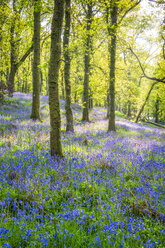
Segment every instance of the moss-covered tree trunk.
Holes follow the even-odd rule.
[[[115,131],[116,127],[115,129],[115,73],[116,55],[116,37],[117,21],[117,17],[118,13],[116,1],[115,0],[111,0],[110,7],[110,11],[111,23],[109,28],[108,26],[108,33],[111,40],[109,48],[110,63],[109,67],[110,71],[109,92],[109,120],[108,131]]]
[[[85,54],[84,61],[85,65],[84,72],[84,80],[83,97],[83,110],[82,121],[89,121],[89,84],[90,66],[90,59],[91,41],[91,33],[90,33],[92,22],[93,13],[92,6],[92,1],[89,1],[88,5],[87,14],[87,18],[86,16],[87,22],[87,26],[86,30],[87,34],[85,35],[87,35],[85,47]]]
[[[65,23],[64,38],[63,42],[64,58],[65,62],[64,71],[65,89],[65,102],[66,120],[66,131],[69,131],[74,132],[73,113],[72,114],[71,99],[71,91],[70,72],[70,63],[69,44],[70,29],[71,19],[71,0],[65,0]]]
[[[40,120],[40,71],[39,67],[40,63],[40,20],[41,4],[41,0],[34,0],[34,27],[33,46],[34,51],[33,66],[33,88],[32,107],[32,112],[30,118],[34,120]]]
[[[64,73],[62,69],[61,68],[61,73],[60,71],[61,77],[61,89],[62,93],[61,98],[63,100],[65,100],[65,93],[64,80]]]
[[[60,67],[61,51],[61,37],[62,27],[64,12],[64,0],[54,0],[54,10],[51,28],[51,43],[50,60],[48,77],[49,91],[49,97],[50,119],[50,123],[51,127],[50,136],[50,142],[51,156],[55,156],[57,155],[61,157],[63,156],[62,150],[61,135],[61,120],[60,111],[59,94],[58,89],[59,71]]]

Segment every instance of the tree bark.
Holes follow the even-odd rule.
[[[116,45],[117,19],[118,12],[117,5],[115,0],[111,0],[110,12],[111,20],[111,24],[110,28],[108,25],[108,33],[110,38],[111,36],[111,41],[109,45],[109,49],[110,63],[109,67],[110,71],[109,93],[109,120],[108,131],[114,131],[116,130],[115,125],[115,73],[116,55]]]
[[[86,28],[87,34],[87,38],[85,46],[85,55],[84,60],[85,64],[84,75],[84,81],[83,98],[83,112],[82,121],[89,121],[89,84],[90,66],[90,59],[91,41],[91,36],[90,32],[92,23],[93,10],[92,9],[92,2],[91,0],[89,4],[88,2],[87,19],[87,30]]]
[[[51,42],[50,61],[48,77],[49,91],[49,97],[50,119],[50,123],[51,127],[50,136],[50,142],[51,156],[58,156],[62,157],[63,156],[61,139],[61,120],[60,111],[59,96],[58,87],[59,71],[60,67],[61,49],[61,39],[62,27],[64,11],[64,0],[54,0],[54,10],[51,28]]]
[[[155,123],[158,123],[159,121],[159,97],[157,94],[157,98],[155,104]]]
[[[43,74],[41,70],[40,71],[40,94],[42,95],[43,81]]]
[[[10,62],[11,67],[9,76],[8,85],[8,95],[9,97],[13,97],[14,89],[14,82],[16,71],[15,66],[13,62],[13,53],[11,56],[11,64]]]
[[[64,100],[65,100],[65,94],[64,81],[64,74],[62,69],[61,71],[61,88],[62,94],[61,99]]]
[[[89,109],[93,109],[93,93],[90,87],[89,89]]]
[[[26,75],[25,84],[25,93],[29,92],[28,91],[28,83],[27,85],[28,81],[27,83],[27,77]]]
[[[127,117],[130,118],[131,116],[131,101],[128,101],[128,105],[127,108],[128,106],[127,113]]]
[[[40,71],[39,67],[40,63],[40,19],[41,5],[41,1],[39,0],[34,0],[34,31],[33,46],[34,50],[33,67],[33,88],[32,107],[32,112],[30,118],[34,120],[40,120]]]
[[[70,63],[69,44],[70,30],[71,18],[71,0],[65,0],[65,23],[64,38],[63,42],[64,58],[65,62],[64,69],[65,90],[65,102],[66,120],[66,131],[69,131],[74,132],[73,113],[72,114],[71,99],[71,91],[70,72]]]
[[[154,87],[158,82],[154,82],[151,87],[148,93],[144,102],[139,111],[137,115],[135,123],[136,121],[136,124],[139,120],[142,113],[147,102],[152,91]]]

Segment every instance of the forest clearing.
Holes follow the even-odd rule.
[[[90,114],[91,123],[81,123],[82,109],[76,104],[72,104],[75,123],[75,133],[65,132],[64,100],[60,102],[62,118],[62,140],[65,158],[57,160],[50,157],[49,137],[49,126],[48,96],[41,96],[41,112],[42,122],[35,122],[29,119],[31,108],[31,94],[14,93],[14,98],[8,100],[7,104],[3,105],[0,111],[0,152],[1,156],[0,161],[0,247],[134,247],[164,247],[165,223],[164,193],[165,153],[165,129],[151,127],[131,122],[120,117],[116,119],[117,132],[107,132],[108,121],[105,117],[105,110],[101,108],[92,110]]]

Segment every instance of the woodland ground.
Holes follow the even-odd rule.
[[[41,114],[43,122],[34,122],[29,119],[31,108],[31,94],[14,93],[14,99],[6,99],[5,103],[0,106],[0,237],[0,247],[76,247],[128,247],[132,248],[141,247],[165,247],[165,179],[164,175],[165,169],[165,129],[149,127],[117,117],[116,121],[117,127],[117,132],[107,132],[108,122],[105,118],[107,112],[103,109],[95,109],[90,112],[91,123],[81,123],[81,109],[79,105],[73,104],[75,124],[75,134],[65,132],[65,116],[64,101],[61,101],[62,127],[62,137],[65,159],[61,160],[50,158],[49,141],[49,133],[50,129],[49,120],[48,97],[41,95]]]

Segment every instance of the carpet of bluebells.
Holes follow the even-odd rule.
[[[15,93],[13,99],[7,99],[0,107],[0,247],[65,247],[69,248],[98,247],[128,247],[132,248],[141,247],[165,247],[165,156],[165,129],[149,127],[120,118],[116,118],[116,132],[107,132],[108,122],[105,117],[107,112],[103,109],[97,109],[90,112],[91,123],[81,123],[81,109],[79,105],[73,104],[75,124],[75,133],[65,133],[65,114],[64,101],[61,101],[62,135],[62,140],[65,158],[61,160],[50,157],[49,138],[50,127],[49,118],[48,97],[41,95],[41,112],[42,122],[34,122],[29,119],[31,108],[31,94]]]

